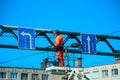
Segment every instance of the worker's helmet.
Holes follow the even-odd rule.
[[[60,31],[58,30],[56,30],[52,33],[59,35],[60,33]]]

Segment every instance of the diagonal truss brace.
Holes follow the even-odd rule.
[[[66,36],[64,40],[64,44],[65,44],[67,45],[64,47],[68,46],[70,47],[66,48],[64,48],[68,50],[65,50],[67,54],[68,53],[72,53],[83,54],[81,50],[82,45],[81,42],[81,41],[78,37],[82,36],[81,35],[81,33],[75,32],[60,31],[60,32],[62,35],[66,35]],[[99,55],[114,56],[120,56],[120,50],[115,49],[113,46],[107,39],[118,40],[120,40],[120,36],[116,36],[104,35],[98,35],[97,33],[96,37],[97,43],[101,42],[105,42],[107,46],[111,49],[111,52],[108,51],[102,52],[103,51],[99,52],[97,50],[97,54],[92,54],[95,55]],[[35,28],[36,35],[36,39],[38,36],[42,36],[45,37],[50,44],[51,45],[47,44],[49,45],[45,47],[42,47],[36,46],[36,49],[34,50],[50,51],[55,51],[57,50],[52,47],[48,47],[48,46],[52,46],[54,45],[54,41],[52,40],[51,39],[48,34],[53,34],[53,32],[54,30],[37,29],[36,30]],[[3,34],[8,33],[13,35],[13,39],[14,37],[18,42],[18,33],[15,33],[19,31],[18,30],[19,27],[8,26],[4,25],[0,25],[0,36],[1,38]],[[0,48],[8,48],[19,49],[17,44],[15,45],[11,45],[2,43],[2,45],[0,42]],[[66,44],[68,42],[69,39],[75,39],[77,43],[75,44],[78,46],[75,46],[73,47]],[[78,43],[79,45],[77,45]]]

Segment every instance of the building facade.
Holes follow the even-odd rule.
[[[51,73],[49,72],[44,71],[46,70],[33,68],[28,68],[12,67],[5,67],[1,66],[0,69],[0,80],[62,80],[62,78],[64,75],[65,74],[52,73],[53,71]],[[87,77],[91,79],[89,80],[120,80],[120,63],[115,63],[117,64],[112,64],[106,65],[96,66],[84,68],[84,75],[85,73]]]
[[[114,64],[104,65],[99,66],[89,67],[84,69],[84,74],[85,72],[86,76],[90,78],[90,80],[120,80],[120,63],[118,63]]]
[[[20,68],[16,67],[18,68],[14,67],[0,67],[0,80],[42,80],[41,77],[44,72],[42,72],[44,71],[39,69],[25,68]]]

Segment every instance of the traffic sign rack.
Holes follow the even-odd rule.
[[[116,49],[116,47],[112,46],[114,45],[110,43],[108,39],[120,41],[120,36],[103,35],[100,35],[96,34],[96,37],[97,43],[100,42],[105,42],[108,47],[111,51],[106,51],[106,49],[104,53],[104,51],[98,51],[98,48],[96,52],[98,53],[93,55],[101,55],[112,56],[116,56],[116,57],[120,56],[120,49]],[[66,53],[74,53],[83,54],[80,48],[81,47],[71,47],[71,46],[66,44],[68,41],[68,40],[73,39],[77,41],[75,42],[81,44],[81,41],[79,37],[81,36],[81,33],[79,32],[74,32],[60,31],[61,34],[67,36],[64,38],[65,44],[65,49]],[[14,37],[12,38],[15,38],[18,42],[18,34],[15,32],[17,32],[19,27],[18,26],[12,27],[14,26],[0,25],[0,37],[4,34],[8,33],[13,35]],[[53,31],[55,30],[50,30],[46,29],[42,30],[44,29],[34,29],[36,34],[35,33],[35,38],[37,38],[39,36],[45,37],[50,44],[50,45],[48,43],[48,46],[51,46],[54,45],[54,42],[49,35],[46,34],[53,34]],[[0,48],[6,48],[19,49],[18,46],[18,45],[11,44],[1,43],[0,44]],[[37,47],[33,50],[49,51],[55,51],[57,50],[52,47],[49,47],[49,49],[46,45],[46,47],[35,46]]]

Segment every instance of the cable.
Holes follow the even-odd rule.
[[[33,56],[43,53],[44,51],[39,52],[41,53],[37,53],[24,56],[12,59],[11,59],[4,61],[0,62],[0,64],[2,64],[13,61],[25,58],[32,56]]]
[[[112,32],[111,32],[106,35],[114,34],[120,32],[120,30]]]
[[[0,36],[1,37],[15,37],[13,36],[3,35],[5,36]]]

